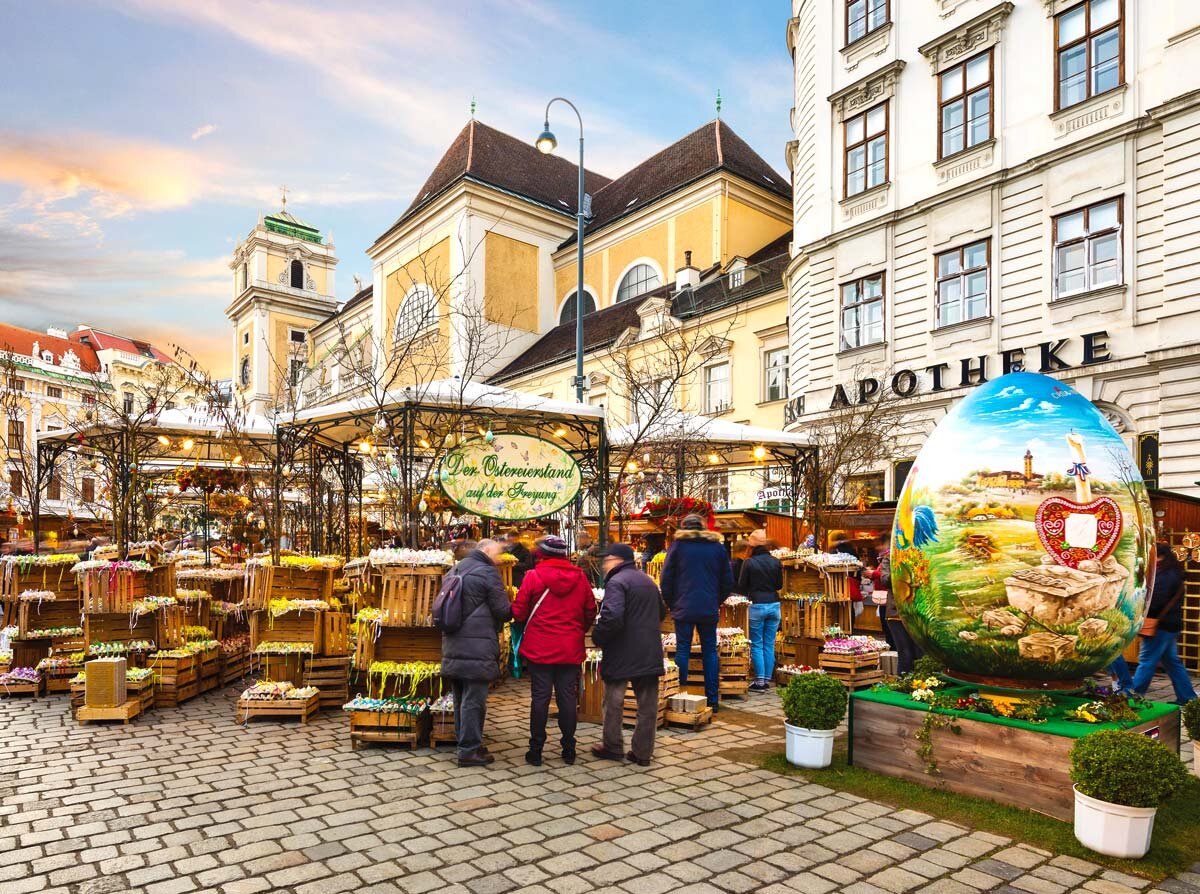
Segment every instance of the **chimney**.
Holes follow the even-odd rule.
[[[684,266],[678,269],[676,275],[676,292],[686,289],[693,289],[699,286],[700,282],[700,271],[692,265],[692,252],[689,250],[684,252]]]
[[[46,334],[53,337],[66,338],[67,334],[65,330],[57,327],[47,327]]]

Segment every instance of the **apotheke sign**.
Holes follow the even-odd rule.
[[[998,358],[1000,374],[1031,370],[1035,361],[1038,372],[1049,373],[1110,361],[1107,331],[1098,331],[1082,335],[1082,360],[1076,365],[1062,357],[1074,339],[1070,337],[1042,342],[1033,348],[1012,348],[998,354],[964,358],[955,363],[943,362],[918,369],[900,369],[885,381],[872,377],[866,377],[848,385],[838,384],[834,389],[829,409],[844,409],[856,404],[865,404],[878,397],[888,388],[896,397],[907,398],[923,393],[936,393],[959,387],[970,387],[987,382],[998,366],[988,362]],[[805,412],[805,397],[801,395],[789,401],[784,410],[784,424],[795,423]]]

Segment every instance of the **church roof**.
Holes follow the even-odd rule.
[[[277,212],[264,216],[264,224],[267,229],[276,232],[319,244],[323,241],[319,231],[315,226],[296,217],[284,208]]]
[[[602,187],[593,194],[593,216],[585,231],[591,233],[716,171],[724,170],[790,201],[792,193],[789,179],[778,173],[723,121],[716,119],[698,128]],[[573,234],[562,245],[573,244]]]
[[[455,138],[404,213],[376,242],[380,241],[403,222],[461,180],[470,179],[516,195],[565,214],[575,215],[578,190],[578,167],[559,154],[542,154],[531,142],[518,139],[472,118]],[[585,189],[593,194],[609,182],[609,178],[592,171],[585,171]]]

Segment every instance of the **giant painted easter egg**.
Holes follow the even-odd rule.
[[[1047,375],[1013,373],[976,388],[938,424],[917,457],[897,505],[891,548],[892,584],[898,611],[913,638],[957,675],[1015,685],[1067,685],[1107,666],[1136,635],[1143,618],[1153,566],[1153,519],[1146,488],[1126,444],[1094,405],[1077,392]]]

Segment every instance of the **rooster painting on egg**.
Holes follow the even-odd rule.
[[[940,422],[921,450],[898,501],[892,537],[892,579],[898,610],[913,637],[961,678],[1029,688],[1044,686],[1067,688],[1110,663],[1138,633],[1152,572],[1153,524],[1146,490],[1126,444],[1092,403],[1069,387],[1047,376],[1020,371],[977,387]]]

